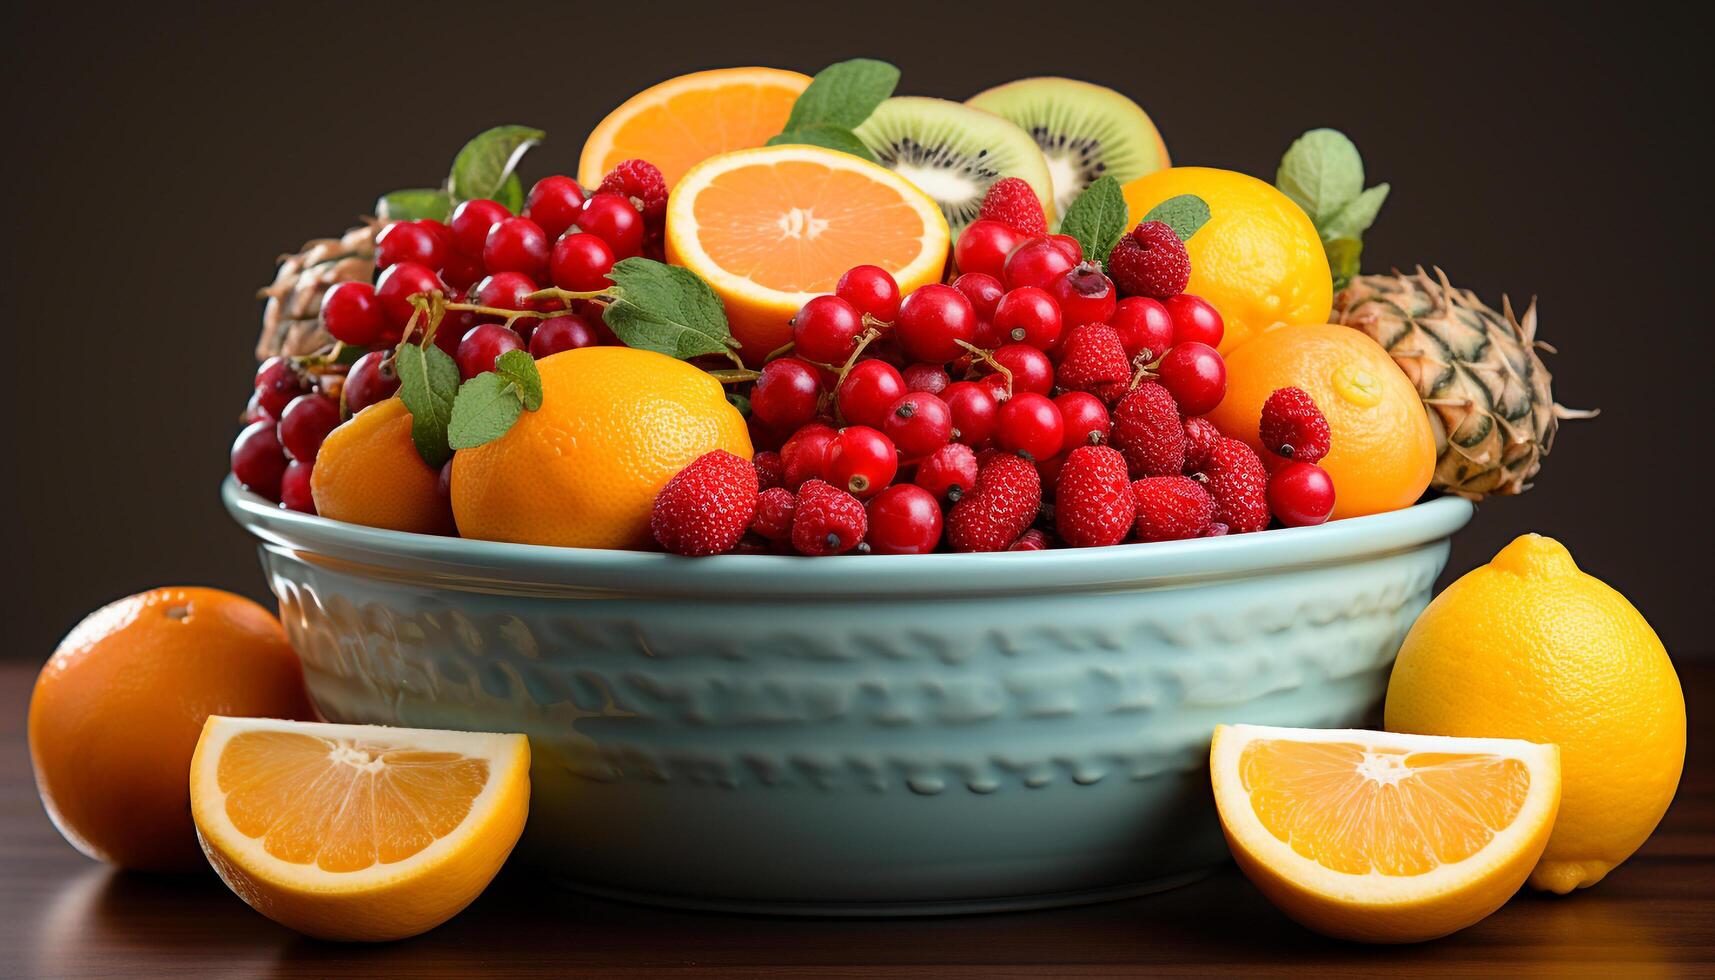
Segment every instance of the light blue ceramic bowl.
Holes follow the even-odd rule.
[[[775,913],[890,914],[1027,908],[1136,893],[1184,881],[1226,859],[1205,772],[1211,728],[1221,722],[1323,727],[1359,724],[1378,705],[1394,653],[1448,557],[1448,537],[1470,519],[1471,505],[1455,497],[1315,528],[1169,543],[1029,553],[816,559],[758,556],[683,559],[661,554],[539,547],[394,533],[285,512],[227,482],[223,499],[238,521],[262,540],[261,556],[317,705],[333,721],[528,733],[535,763],[525,857],[578,888],[662,904]]]

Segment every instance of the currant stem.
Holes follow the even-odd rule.
[[[1014,393],[1013,386],[1013,374],[1009,368],[994,359],[991,352],[966,341],[962,340],[955,340],[957,344],[982,362],[987,364],[1006,379],[1006,385],[1007,397],[1010,399]]]
[[[738,384],[757,380],[761,373],[744,367],[737,369],[722,369],[708,370],[707,373],[723,384]]]

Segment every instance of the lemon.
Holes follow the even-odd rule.
[[[1561,893],[1595,884],[1633,853],[1652,833],[1675,794],[1685,758],[1686,720],[1682,689],[1666,650],[1647,622],[1621,594],[1580,570],[1565,547],[1551,538],[1529,533],[1514,540],[1487,564],[1462,576],[1430,604],[1407,635],[1392,674],[1387,695],[1385,724],[1392,731],[1461,736],[1504,737],[1559,744],[1562,756],[1563,797],[1555,831],[1529,881],[1534,888]]]

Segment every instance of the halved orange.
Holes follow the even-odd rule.
[[[808,145],[785,145],[737,151],[710,158],[689,171],[670,195],[664,241],[668,260],[699,273],[723,299],[730,325],[748,360],[755,362],[791,339],[790,317],[810,298],[833,291],[841,274],[856,265],[873,264],[891,272],[903,294],[941,277],[948,256],[949,230],[938,204],[897,173],[849,154]]]
[[[1559,748],[1511,739],[1457,738],[1349,730],[1318,730],[1236,725],[1216,728],[1211,751],[1212,782],[1223,828],[1239,868],[1284,912],[1306,926],[1332,936],[1370,942],[1414,942],[1442,936],[1475,923],[1501,906],[1523,884],[1547,843],[1560,802]]]
[[[594,189],[609,170],[626,159],[645,159],[660,169],[670,189],[692,167],[711,156],[732,150],[759,146],[782,131],[795,101],[812,80],[802,73],[763,67],[743,67],[702,71],[672,78],[642,91],[614,109],[590,134],[581,153],[577,179],[587,189]]]
[[[191,813],[207,858],[233,891],[264,915],[305,934],[327,939],[381,941],[416,935],[442,923],[474,900],[499,870],[520,835],[528,809],[530,752],[524,736],[210,716],[190,764]]]

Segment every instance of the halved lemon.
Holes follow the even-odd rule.
[[[1303,925],[1332,936],[1369,942],[1414,942],[1442,936],[1475,923],[1501,906],[1523,883],[1546,846],[1560,801],[1559,748],[1511,739],[1456,738],[1351,730],[1318,730],[1236,725],[1216,727],[1211,752],[1212,782],[1223,828],[1237,864],[1271,901]]]
[[[190,767],[190,808],[206,856],[227,885],[257,911],[297,931],[323,939],[382,941],[417,935],[449,919],[478,896],[501,867],[521,834],[528,808],[530,752],[524,736],[210,716],[203,729]]]
[[[697,271],[724,300],[730,327],[753,363],[791,339],[790,317],[810,298],[833,291],[842,273],[862,263],[879,266],[893,275],[903,295],[923,284],[940,280],[948,257],[949,229],[938,204],[897,173],[849,154],[809,145],[782,145],[726,153],[703,162],[688,172],[670,194],[664,247],[669,261]]]

